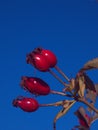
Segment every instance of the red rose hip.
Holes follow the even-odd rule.
[[[42,53],[41,51],[42,55],[44,55],[45,56],[50,64],[50,67],[54,67],[57,63],[57,59],[55,55],[52,51],[48,50],[42,49]]]
[[[47,83],[42,80],[42,79],[35,77],[29,77],[25,76],[21,78],[21,82],[20,83],[21,87],[27,90],[33,94],[38,95],[48,95],[50,92],[50,88]]]
[[[43,55],[46,60],[47,58],[48,64],[49,62],[49,67],[54,67],[57,63],[57,59],[55,55],[52,51],[46,49],[40,48],[36,48],[36,50],[35,48],[33,52],[40,54],[42,54]]]
[[[40,71],[43,71],[44,72],[49,70],[49,63],[48,63],[46,58],[42,55],[38,53],[34,52],[31,52],[31,53],[27,55],[26,59],[27,63],[32,65],[37,69]]]
[[[22,98],[17,98],[13,100],[13,105],[14,107],[18,107],[22,109],[23,111],[28,112],[32,112],[36,111],[39,107],[39,106],[38,102],[34,99],[33,98],[21,97]]]

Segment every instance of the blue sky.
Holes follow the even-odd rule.
[[[11,101],[19,95],[31,97],[34,96],[30,94],[21,89],[19,85],[21,76],[34,76],[39,77],[45,81],[50,85],[51,89],[60,91],[63,89],[63,85],[59,83],[56,79],[47,72],[43,73],[36,70],[31,66],[26,64],[26,54],[33,50],[35,48],[40,46],[41,47],[48,49],[52,51],[56,54],[58,61],[57,65],[66,73],[69,78],[75,77],[75,76],[78,71],[84,64],[84,63],[93,58],[98,56],[98,2],[95,0],[61,0],[54,1],[56,0],[39,0],[33,1],[31,0],[25,1],[20,0],[14,1],[9,0],[9,1],[4,0],[0,2],[0,61],[1,59],[0,68],[1,77],[0,80],[1,85],[0,98],[0,113],[1,119],[0,124],[1,130],[41,130],[39,129],[46,130],[52,130],[52,126],[53,120],[55,116],[60,109],[55,107],[45,108],[41,108],[37,111],[33,113],[26,113],[19,109],[14,108]],[[76,104],[68,113],[57,121],[57,130],[63,129],[69,130],[78,123],[77,119],[74,115],[73,112],[77,109],[80,104]],[[65,97],[58,96],[54,95],[49,95],[44,97],[37,97],[37,100],[41,103],[49,103],[65,99]],[[87,72],[94,82],[97,83],[98,81],[98,70],[95,70]],[[91,126],[91,130],[94,130],[98,128],[98,120]]]

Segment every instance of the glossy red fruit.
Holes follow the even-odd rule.
[[[36,111],[39,107],[39,105],[37,101],[35,99],[31,98],[23,97],[19,97],[21,98],[17,98],[13,100],[13,106],[21,108],[23,111],[28,112],[32,112]]]
[[[37,48],[33,51],[39,54],[41,54],[46,58],[48,62],[50,67],[54,67],[57,63],[57,59],[55,55],[52,51],[41,48]]]
[[[57,63],[57,59],[55,55],[52,51],[48,50],[42,49],[42,53],[41,51],[42,55],[44,55],[45,56],[50,64],[50,67],[54,67]]]
[[[35,77],[29,77],[23,76],[25,77],[22,77],[20,85],[25,89],[32,93],[32,94],[41,95],[48,95],[50,92],[50,88],[47,83],[42,80],[42,79]]]
[[[47,63],[47,59],[42,55],[34,52],[31,52],[31,53],[27,55],[26,59],[27,63],[32,65],[37,69],[44,72],[49,70],[49,66],[50,68],[48,61]]]

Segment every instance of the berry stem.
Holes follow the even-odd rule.
[[[69,85],[62,81],[53,71],[49,69],[49,72],[61,83],[66,87],[69,86]]]
[[[91,104],[87,101],[86,102],[85,98],[81,98],[83,97],[77,99],[77,100],[83,103],[89,107],[95,112],[98,114],[98,109],[97,109]]]
[[[69,83],[70,81],[70,80],[61,69],[57,66],[53,67],[65,78]]]
[[[56,106],[63,106],[67,103],[71,103],[70,107],[77,101],[74,100],[61,100],[63,101],[59,101],[54,103],[45,104],[41,104],[38,106],[43,107],[54,106],[58,107]]]
[[[60,106],[64,104],[64,101],[60,101],[58,102],[46,104],[41,104],[38,106],[42,107],[55,106]]]
[[[72,97],[72,95],[66,94],[65,93],[52,90],[50,90],[50,93],[53,94],[57,94],[63,96]]]

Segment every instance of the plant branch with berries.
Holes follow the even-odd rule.
[[[12,103],[14,107],[18,107],[24,111],[27,112],[32,112],[36,111],[39,107],[43,107],[56,106],[54,107],[62,106],[62,108],[55,117],[53,123],[53,129],[56,130],[56,124],[57,120],[68,112],[72,106],[76,103],[80,102],[86,105],[88,107],[84,108],[83,106],[80,106],[74,114],[76,115],[79,121],[79,125],[78,125],[71,129],[73,130],[77,130],[75,129],[82,130],[90,130],[90,127],[93,122],[98,118],[98,110],[95,106],[96,101],[98,94],[98,85],[93,83],[93,82],[89,77],[86,72],[86,71],[98,68],[98,58],[95,58],[89,61],[80,69],[76,75],[76,77],[74,78],[69,79],[67,75],[57,66],[57,58],[53,52],[49,50],[42,48],[35,48],[33,51],[28,54],[27,53],[26,60],[27,64],[31,64],[33,67],[42,72],[48,72],[61,83],[64,87],[62,91],[59,91],[51,90],[50,86],[43,80],[37,77],[22,76],[21,78],[20,85],[22,88],[26,90],[30,93],[34,95],[41,96],[45,96],[51,94],[55,94],[60,95],[65,97],[65,100],[63,100],[56,102],[48,104],[41,104],[34,98],[29,98],[24,96],[20,96],[16,98],[12,101]],[[64,79],[69,83],[66,83],[51,69],[54,69],[64,77]],[[90,114],[86,113],[89,112]],[[68,96],[68,100],[67,98]],[[69,99],[70,97],[70,101]]]

